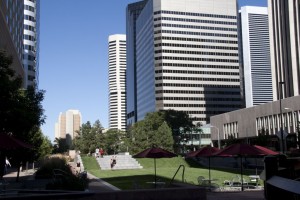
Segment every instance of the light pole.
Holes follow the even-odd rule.
[[[211,125],[211,128],[216,128],[217,130],[217,134],[218,146],[219,150],[221,146],[220,141],[220,135],[219,128],[218,128],[215,126]]]
[[[280,115],[281,125],[280,129],[281,139],[281,150],[284,155],[284,141],[283,128],[283,124],[282,109],[282,102],[283,94],[282,85],[285,83],[282,81],[279,82],[280,90],[279,89],[280,93]]]

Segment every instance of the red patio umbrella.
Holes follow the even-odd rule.
[[[254,145],[254,147],[258,148],[260,150],[265,154],[263,155],[278,155],[279,153],[265,147],[257,145]]]
[[[6,135],[8,134],[0,133],[0,150],[8,150],[22,148],[32,148],[32,145],[30,145],[12,136]]]
[[[153,148],[149,148],[133,156],[135,158],[154,158],[154,162],[155,176],[155,189],[156,187],[156,158],[168,158],[175,157],[178,155],[176,154],[161,148],[157,147],[151,147]]]
[[[207,146],[202,148],[201,148],[196,151],[191,152],[187,155],[188,159],[190,157],[208,157],[208,161],[209,173],[209,180],[211,180],[210,165],[210,157],[215,153],[219,151],[221,149],[214,147]]]
[[[225,148],[214,154],[214,156],[223,156],[227,157],[238,156],[240,157],[241,171],[241,181],[242,191],[243,189],[243,174],[242,157],[251,156],[261,156],[272,155],[276,155],[276,152],[271,151],[271,150],[261,146],[257,147],[248,144],[244,144],[243,143],[239,144],[233,144]]]

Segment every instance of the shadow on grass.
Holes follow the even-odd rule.
[[[155,187],[155,179],[154,175],[138,175],[134,176],[126,176],[121,178],[119,177],[107,178],[103,178],[104,181],[108,182],[118,188],[122,190],[127,190],[146,189],[150,189]],[[164,188],[168,187],[172,187],[168,185],[172,179],[160,176],[157,176],[156,179],[157,184],[156,185],[157,188],[164,187]],[[173,182],[177,182],[179,181],[175,181]]]

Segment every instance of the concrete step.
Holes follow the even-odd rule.
[[[117,162],[113,169],[139,169],[144,168],[130,155],[114,155],[116,156],[116,160]],[[112,155],[106,155],[101,158],[97,158],[97,161],[99,165],[102,170],[110,170],[111,168],[110,163]]]

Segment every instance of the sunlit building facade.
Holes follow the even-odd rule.
[[[126,130],[126,35],[117,34],[115,35],[110,35],[108,39],[108,46],[109,44],[108,50],[109,60],[108,64],[109,84],[109,129],[116,129],[124,131]]]
[[[284,98],[300,95],[300,39],[300,9],[299,11],[300,4],[300,0],[268,0],[269,23],[270,33],[271,60],[272,74],[272,79],[274,91],[273,98],[275,101],[283,97]]]
[[[243,65],[244,85],[245,99],[245,103],[246,107],[250,107],[262,104],[273,101],[273,94],[272,79],[270,59],[270,48],[268,15],[268,11],[266,7],[260,7],[246,6],[241,8],[240,12],[241,26],[241,34]]]
[[[78,135],[77,131],[79,131],[82,123],[82,118],[81,114],[79,110],[69,110],[64,113],[60,113],[58,118],[58,122],[55,125],[55,138],[61,138],[66,139],[66,140],[68,144],[72,144],[72,140]]]
[[[40,6],[40,0],[24,0],[24,35],[23,40],[24,44],[23,57],[23,64],[25,72],[25,84],[28,86],[38,86],[39,74],[39,40]]]
[[[137,109],[135,114],[137,121],[142,120],[148,112],[171,109],[183,111],[189,114],[195,123],[200,122],[204,124],[208,123],[211,116],[241,108],[240,72],[238,44],[237,17],[236,0],[192,0],[188,1],[182,0],[148,0],[144,6],[136,21],[135,44],[136,84],[136,105]]]

